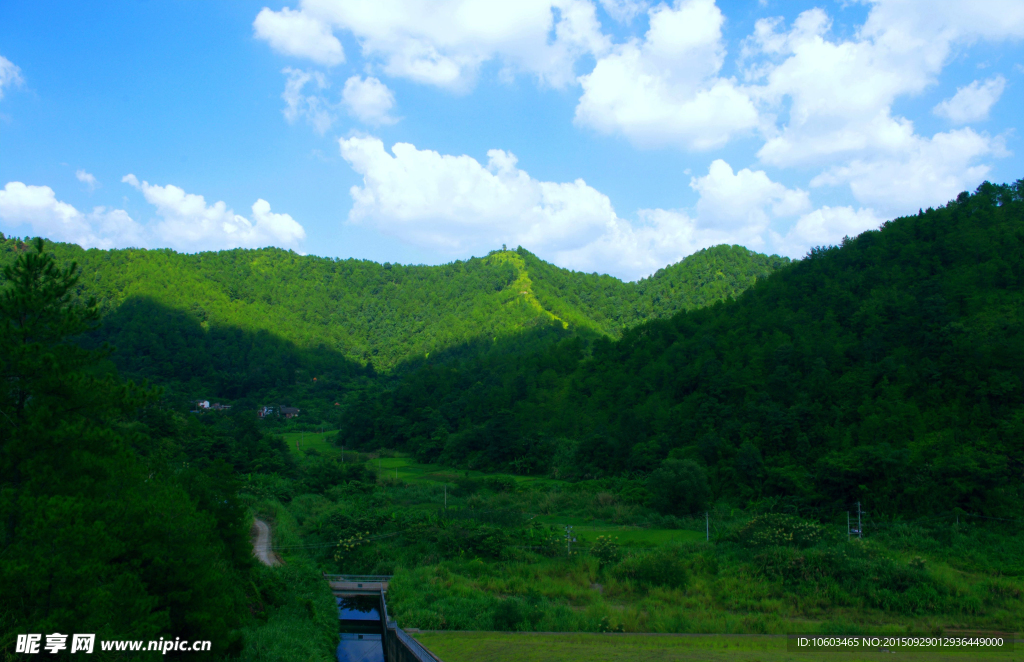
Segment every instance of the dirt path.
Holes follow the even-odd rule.
[[[252,530],[253,542],[253,554],[264,564],[270,566],[276,566],[282,564],[277,555],[271,550],[271,535],[270,528],[267,524],[258,518],[254,518]]]

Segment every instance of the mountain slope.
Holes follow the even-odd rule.
[[[789,258],[759,254],[740,246],[719,245],[698,252],[637,282],[625,283],[609,276],[571,272],[542,261],[522,248],[518,249],[533,280],[536,297],[549,310],[570,320],[591,325],[616,338],[626,329],[648,320],[662,318],[737,296],[757,281],[790,264]]]
[[[530,356],[488,358],[455,366],[427,365],[361,408],[373,407],[373,431],[353,419],[344,433],[355,439],[416,450],[422,458],[483,466],[524,468],[584,478],[656,471],[667,460],[693,463],[714,497],[735,502],[769,499],[801,509],[840,508],[869,499],[876,514],[900,515],[963,508],[1001,516],[1021,513],[1024,418],[1024,182],[1009,186],[982,185],[973,196],[965,193],[946,207],[895,220],[836,247],[814,250],[808,258],[761,281],[734,300],[626,329],[620,341],[596,340],[591,352],[568,337]]]
[[[726,298],[789,261],[725,247],[724,251],[743,255],[723,264],[722,277],[705,281],[686,279],[705,252],[663,270],[655,278],[635,283],[571,272],[547,264],[526,251],[496,251],[487,256],[438,266],[408,266],[302,256],[278,249],[238,250],[184,255],[168,250],[84,250],[74,245],[54,244],[49,247],[61,262],[77,261],[83,270],[82,294],[97,297],[105,314],[117,323],[101,337],[120,347],[122,356],[141,354],[135,343],[145,327],[153,331],[161,344],[188,344],[160,332],[161,324],[176,330],[187,319],[205,333],[216,327],[248,334],[269,333],[304,350],[333,352],[348,360],[389,370],[409,358],[420,357],[476,339],[504,337],[558,321],[574,333],[618,335],[622,329],[643,319],[667,315],[679,308]],[[10,239],[0,242],[0,264],[12,261],[21,243]],[[674,288],[653,288],[649,282],[674,282]],[[166,313],[158,323],[148,317],[158,309]],[[721,280],[737,285],[723,289]],[[130,327],[136,330],[126,335],[120,331]]]

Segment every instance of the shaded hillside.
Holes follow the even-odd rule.
[[[902,515],[960,507],[990,513],[1021,513],[1024,420],[1024,183],[1009,186],[984,185],[939,209],[895,220],[838,246],[813,250],[808,258],[761,281],[735,300],[627,329],[619,342],[599,338],[591,350],[570,336],[532,355],[421,367],[394,389],[360,405],[373,408],[374,430],[351,418],[344,434],[367,442],[411,448],[421,457],[482,467],[499,466],[582,477],[666,471],[695,485],[707,483],[710,498],[742,502],[771,498],[801,508],[846,508],[856,500],[869,501],[876,514]]]
[[[233,326],[203,323],[187,312],[162,305],[148,297],[132,297],[106,316],[101,331],[89,337],[91,347],[106,341],[119,349],[113,357],[121,373],[145,378],[156,384],[171,387],[169,396],[178,406],[197,399],[216,398],[231,400],[250,398],[250,410],[259,405],[283,404],[297,406],[321,419],[331,415],[327,404],[338,400],[346,388],[360,379],[372,379],[373,370],[325,347],[302,347],[265,330],[249,331]]]
[[[83,270],[81,294],[96,297],[114,326],[100,334],[120,349],[115,359],[129,374],[187,381],[187,376],[174,369],[173,347],[203,347],[213,364],[235,361],[241,356],[226,357],[240,346],[232,340],[207,339],[200,343],[187,334],[232,328],[239,333],[270,334],[301,349],[326,351],[385,371],[412,357],[420,357],[478,339],[504,337],[557,321],[575,333],[616,335],[631,324],[732,295],[788,260],[764,257],[738,248],[711,249],[663,270],[652,279],[631,283],[559,269],[524,251],[496,251],[487,256],[438,266],[414,266],[302,256],[278,249],[239,250],[183,255],[170,250],[84,250],[75,245],[54,244],[49,249],[62,264],[75,259]],[[0,240],[0,264],[10,263],[19,251],[20,241]],[[711,277],[696,275],[708,270],[706,255],[728,256],[717,261]],[[159,321],[148,318],[147,305],[161,306]],[[172,339],[164,324],[185,334]],[[159,364],[154,371],[140,354]]]

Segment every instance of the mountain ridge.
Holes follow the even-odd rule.
[[[653,278],[630,284],[608,276],[574,272],[549,264],[523,248],[491,252],[487,256],[435,266],[380,264],[365,260],[320,258],[272,248],[184,254],[167,249],[86,250],[71,244],[50,243],[48,248],[62,264],[75,260],[84,272],[78,294],[97,298],[106,317],[131,301],[146,298],[187,315],[208,331],[211,325],[232,326],[248,333],[267,331],[306,349],[323,349],[341,353],[345,358],[386,372],[405,361],[482,337],[495,338],[558,320],[564,328],[590,336],[618,337],[624,329],[648,319],[670,315],[680,307],[690,308],[733,296],[758,279],[790,263],[786,258],[760,255],[739,247],[713,247],[660,270]],[[19,249],[17,239],[0,240],[0,265],[13,260]],[[712,279],[705,273],[712,262],[726,270]]]

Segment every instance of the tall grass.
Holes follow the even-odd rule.
[[[244,662],[331,662],[336,648],[337,612],[334,597],[319,570],[304,551],[296,520],[282,504],[272,500],[264,500],[254,504],[254,512],[272,526],[274,545],[285,547],[279,553],[283,561],[281,566],[273,567],[259,566],[251,586],[247,587],[255,618],[253,624],[244,630],[245,646],[240,658]]]

